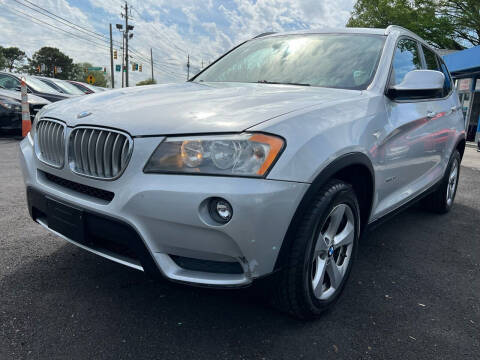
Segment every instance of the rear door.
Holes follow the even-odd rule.
[[[431,150],[441,155],[443,157],[438,161],[438,165],[446,167],[454,144],[456,124],[457,125],[461,110],[458,99],[453,91],[453,85],[451,77],[443,61],[439,56],[426,46],[421,46],[425,61],[425,68],[429,70],[434,70],[442,72],[445,76],[445,80],[443,90],[435,97],[431,99],[429,111],[432,114],[427,127],[432,131],[427,143]]]
[[[377,163],[377,175],[378,197],[374,218],[380,217],[400,206],[421,193],[438,180],[441,175],[440,164],[445,147],[443,136],[443,131],[446,127],[445,118],[442,114],[448,105],[442,99],[444,94],[439,92],[438,98],[432,99],[404,98],[400,100],[393,100],[385,96],[385,102],[387,118],[379,148]],[[398,40],[393,59],[388,87],[401,83],[408,72],[427,68],[420,42],[408,37],[402,37]]]

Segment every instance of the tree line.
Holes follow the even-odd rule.
[[[347,26],[354,27],[385,28],[390,25],[400,25],[416,33],[437,48],[461,50],[468,47],[480,45],[480,0],[357,0]]]
[[[0,47],[0,70],[7,70],[11,72],[26,73],[31,75],[35,75],[58,78],[58,79],[79,81],[84,82],[89,75],[93,75],[96,81],[94,85],[107,87],[110,77],[102,71],[92,71],[87,69],[93,66],[89,63],[74,63],[72,58],[63,53],[59,49],[52,47],[43,47],[34,53],[32,58],[28,58],[24,51],[16,47]]]

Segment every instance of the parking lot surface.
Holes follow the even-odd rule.
[[[376,229],[364,239],[350,280],[341,299],[335,308],[316,321],[300,322],[274,310],[262,298],[260,288],[224,291],[194,288],[149,279],[141,273],[103,259],[78,248],[51,234],[30,220],[25,201],[25,193],[18,162],[18,140],[0,139],[0,359],[281,359],[479,359],[480,348],[480,153],[467,147],[455,206],[451,213],[441,216],[428,213],[417,207],[408,210]]]

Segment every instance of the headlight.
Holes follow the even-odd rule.
[[[193,136],[180,138],[176,137],[166,138],[155,150],[144,169],[145,173],[179,173],[261,177],[265,176],[280,154],[284,146],[284,140],[276,136],[261,134],[251,134],[245,133],[236,135]]]
[[[0,98],[0,106],[1,106],[6,109],[12,111],[21,112],[21,102],[17,101],[18,100],[7,98]]]

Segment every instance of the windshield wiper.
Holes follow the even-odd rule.
[[[302,83],[284,82],[276,82],[264,80],[260,80],[256,82],[258,83],[269,84],[292,85],[301,86],[311,86],[310,84],[306,83]]]

